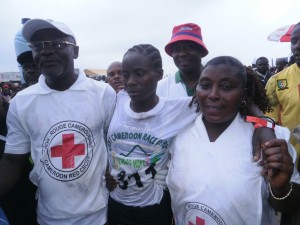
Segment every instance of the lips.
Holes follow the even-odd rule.
[[[42,60],[40,63],[40,66],[47,66],[45,67],[50,66],[54,66],[58,64],[59,62],[60,64],[60,60],[52,59],[44,59],[46,60]]]
[[[127,94],[128,92],[129,96],[133,97],[134,96],[140,95],[140,91],[136,90],[128,90],[127,88]]]
[[[119,82],[117,82],[112,83],[116,86],[123,86],[123,83],[118,81]]]
[[[219,112],[224,108],[220,106],[211,105],[207,105],[206,107],[205,105],[205,109],[207,112],[214,113]]]

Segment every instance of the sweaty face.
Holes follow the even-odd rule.
[[[133,52],[128,52],[124,57],[122,63],[122,73],[124,86],[130,97],[133,102],[137,103],[137,105],[146,105],[153,102],[153,101],[156,96],[156,91],[157,83],[161,76],[161,71],[155,69],[152,62],[149,57],[139,53]]]
[[[172,57],[175,64],[180,71],[185,72],[196,72],[200,70],[201,66],[201,60],[202,58],[201,49],[198,44],[195,43],[191,41],[178,41],[180,42],[175,42],[171,47]]]
[[[43,48],[38,50],[33,48],[32,50],[35,63],[39,69],[47,79],[53,81],[64,78],[69,75],[74,73],[74,60],[78,55],[78,47],[71,45],[67,45],[62,48],[58,49],[48,45]],[[68,41],[74,43],[73,38],[66,36],[62,37],[61,33],[54,29],[44,29],[36,32],[33,37],[31,41],[33,42],[46,41],[58,41],[56,42],[64,41]]]
[[[265,74],[269,69],[269,64],[268,60],[264,59],[260,59],[258,60],[257,61],[256,65],[258,72],[259,72],[263,74]]]
[[[291,50],[295,59],[296,64],[297,64],[299,68],[300,66],[300,25],[299,25],[295,27],[291,35]]]
[[[238,112],[240,103],[244,94],[244,90],[242,80],[237,74],[237,70],[233,69],[227,65],[218,65],[216,66],[209,66],[205,68],[200,77],[199,82],[196,89],[196,94],[198,103],[203,114],[207,121],[211,123],[224,123],[228,122],[234,118]]]
[[[123,89],[122,74],[122,64],[118,62],[117,62],[110,65],[107,70],[107,81],[113,88],[116,92],[121,91],[119,90]]]

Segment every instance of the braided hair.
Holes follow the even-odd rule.
[[[136,52],[144,55],[150,58],[150,59],[153,63],[154,68],[160,70],[162,70],[162,59],[159,50],[153,46],[149,44],[138,44],[140,45],[136,45],[129,49],[128,50],[125,54],[124,56],[129,53],[132,52]]]
[[[246,103],[246,105],[239,108],[239,112],[243,115],[250,115],[250,105],[253,104],[257,105],[262,112],[271,112],[272,110],[264,88],[258,79],[254,72],[252,68],[244,66],[240,61],[233,57],[229,56],[221,56],[212,59],[205,65],[202,71],[204,71],[207,67],[211,66],[215,66],[225,64],[223,65],[228,65],[237,70],[237,74],[242,80],[244,88],[246,88],[246,94],[243,99]],[[189,105],[195,104],[197,105],[196,112],[200,112],[200,108],[196,97],[196,93],[195,93]],[[196,86],[199,84],[197,82]]]

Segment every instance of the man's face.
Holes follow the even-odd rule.
[[[278,58],[280,59],[276,59],[276,69],[281,71],[282,70],[283,70],[286,64],[284,59]]]
[[[124,88],[124,87],[122,79],[122,64],[118,62],[115,62],[110,65],[107,70],[107,81],[113,88],[116,92],[117,92]]]
[[[26,62],[21,65],[23,70],[24,79],[27,85],[30,86],[37,83],[38,81],[38,79],[41,74],[41,73],[37,67],[36,66],[34,62]]]
[[[78,57],[78,47],[70,44],[63,44],[62,42],[68,41],[66,42],[74,43],[73,38],[68,36],[63,36],[60,32],[55,29],[44,29],[36,32],[32,39],[32,43],[39,43],[43,42],[41,45],[45,47],[41,48],[32,48],[33,58],[35,63],[37,67],[42,73],[48,81],[54,82],[61,79],[65,79],[69,76],[74,74],[74,59]],[[50,44],[52,42],[58,43],[60,42],[62,43],[61,48],[57,48]]]
[[[293,54],[295,61],[299,68],[300,66],[300,25],[299,25],[295,27],[291,35],[291,51]]]
[[[201,66],[201,60],[202,58],[201,49],[198,44],[195,43],[191,41],[179,41],[174,43],[171,47],[172,57],[175,64],[180,71],[184,73],[194,73],[200,70]]]
[[[269,63],[267,59],[259,59],[258,61],[257,59],[256,68],[257,66],[257,71],[263,74],[265,74],[269,69]]]

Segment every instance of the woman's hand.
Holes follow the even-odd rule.
[[[112,191],[117,187],[118,183],[111,175],[109,171],[109,167],[107,167],[106,170],[105,175],[106,185],[107,189],[111,192]]]

